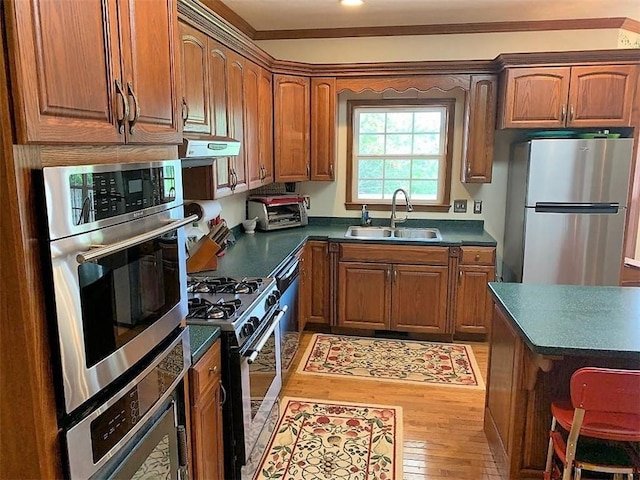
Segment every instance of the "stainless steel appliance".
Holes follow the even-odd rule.
[[[257,196],[249,197],[247,201],[247,218],[257,218],[257,225],[259,230],[268,231],[308,225],[308,219],[304,197],[293,195],[276,195],[274,196]]]
[[[60,356],[59,362],[64,410],[69,415],[117,380],[179,327],[187,312],[184,226],[198,217],[183,218],[183,205],[180,160],[139,164],[60,167],[43,168],[42,174],[51,280],[56,341]]]
[[[70,479],[136,479],[141,478],[186,479],[187,457],[184,421],[180,412],[184,411],[184,400],[179,387],[190,365],[189,331],[185,329],[179,336],[171,341],[155,359],[117,392],[96,409],[65,431],[66,446]]]
[[[225,446],[225,473],[231,479],[251,478],[253,473],[248,471],[255,457],[262,457],[262,449],[256,447],[260,437],[268,437],[275,425],[270,420],[277,411],[278,396],[282,387],[281,334],[280,324],[289,307],[280,305],[280,295],[273,278],[237,279],[226,277],[190,277],[187,289],[189,293],[189,313],[187,317],[187,325],[216,325],[222,328],[222,382],[227,394],[223,407]]]
[[[238,156],[241,145],[240,141],[227,137],[211,137],[203,136],[196,138],[184,138],[182,145],[179,146],[179,154],[182,161],[182,166],[187,168],[203,166],[212,166],[216,157],[225,157]]]
[[[509,171],[504,248],[503,279],[507,281],[530,283],[596,285],[618,285],[622,260],[623,243],[632,154],[632,139],[538,139],[514,145]]]
[[[298,349],[300,336],[299,329],[298,306],[299,276],[299,252],[296,252],[286,259],[282,267],[277,270],[275,274],[278,289],[281,293],[280,303],[289,307],[280,324],[282,342],[281,355],[281,360],[283,376],[283,382],[285,382],[290,374],[290,368]]]

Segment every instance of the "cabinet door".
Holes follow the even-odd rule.
[[[228,66],[227,49],[217,42],[209,38],[208,43],[209,89],[210,94],[212,126],[212,134],[219,136],[230,136],[228,109]],[[230,157],[218,157],[214,163],[215,175],[215,198],[231,194],[231,178],[230,174],[231,162]]]
[[[439,266],[394,265],[392,273],[392,295],[391,330],[424,333],[445,333],[446,329],[448,266]]]
[[[274,75],[274,107],[275,181],[280,182],[291,182],[309,180],[310,176],[310,84],[308,78],[285,75]]]
[[[468,123],[465,129],[466,134],[464,139],[463,154],[463,163],[461,171],[463,183],[490,183],[492,178],[493,149],[497,106],[497,78],[492,75],[472,75],[467,107],[468,115],[465,119]]]
[[[274,179],[273,150],[273,96],[272,73],[262,67],[259,82],[259,146],[260,164],[263,172],[261,181],[265,184],[273,183]]]
[[[130,0],[118,0],[119,7],[121,52],[124,68],[122,79],[129,99],[130,113],[128,125],[126,129],[127,143],[161,144],[182,143],[182,123],[179,67],[175,61],[177,57],[177,0],[148,1]]]
[[[116,81],[121,85],[121,75],[119,58],[118,19],[115,0],[69,0],[62,2],[35,0],[4,2],[7,21],[13,24],[8,38],[10,59],[15,66],[12,89],[18,143],[80,143],[111,144],[124,142],[124,128],[119,133],[118,120],[123,118],[123,102],[116,89]]]
[[[631,118],[634,92],[637,70],[635,66],[629,65],[625,66],[606,66],[572,67],[569,97],[569,115],[567,125],[574,127],[631,126]]]
[[[184,123],[183,128],[183,133],[198,133],[211,134],[208,69],[207,63],[208,51],[207,36],[191,26],[181,23],[179,27],[181,44],[183,108],[182,115]]]
[[[234,52],[227,50],[228,64],[227,84],[229,129],[231,137],[241,141],[241,147],[238,155],[231,158],[231,187],[234,192],[242,191],[247,189],[247,169],[246,146],[243,141],[244,137],[245,120],[244,116],[245,108],[245,98],[243,93],[245,69],[245,62],[244,58]]]
[[[338,317],[337,322],[339,326],[366,329],[389,329],[389,323],[391,296],[390,281],[391,265],[350,262],[339,262],[338,273],[339,296],[338,301]]]
[[[311,299],[313,292],[313,282],[311,264],[311,246],[308,241],[303,248],[302,254],[299,258],[299,275],[298,307],[299,327],[299,332],[303,332],[310,317],[311,307]]]
[[[224,480],[224,468],[222,424],[221,389],[219,381],[216,386],[201,397],[199,402],[191,407],[192,428],[194,451],[194,478]]]
[[[309,299],[309,311],[308,322],[329,325],[330,323],[330,302],[331,294],[330,267],[328,246],[328,242],[322,241],[310,241],[307,243],[308,251],[306,268],[309,272],[309,277],[311,281],[311,285]]]
[[[537,68],[529,68],[525,67],[508,69],[505,77],[506,87],[504,101],[503,119],[500,127],[507,128],[529,128],[552,127],[564,127],[567,115],[567,105],[570,77],[570,67],[553,68],[549,67]]]
[[[487,334],[490,325],[492,310],[492,302],[487,283],[495,280],[495,268],[491,266],[478,266],[460,265],[458,271],[458,280],[456,300],[455,329],[456,333],[468,333]]]
[[[244,142],[247,170],[246,176],[249,190],[258,187],[262,184],[262,169],[260,168],[259,119],[259,99],[260,67],[246,60],[243,80],[244,86],[244,117],[245,121],[244,126]]]
[[[336,78],[311,78],[311,134],[310,138],[311,146],[311,180],[317,181],[322,180],[332,182],[335,178],[335,140],[336,110]]]

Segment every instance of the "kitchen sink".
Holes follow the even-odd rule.
[[[393,229],[389,227],[370,227],[350,226],[345,234],[345,238],[349,238],[365,240],[388,240],[411,241],[432,241],[437,242],[442,241],[442,236],[437,228],[417,228],[405,227]]]

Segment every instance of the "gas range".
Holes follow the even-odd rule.
[[[187,278],[188,306],[187,325],[212,325],[220,327],[224,332],[235,333],[236,346],[242,346],[256,331],[260,330],[263,322],[267,321],[273,311],[278,308],[280,295],[274,278],[253,278],[209,277],[192,276]]]

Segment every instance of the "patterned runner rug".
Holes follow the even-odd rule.
[[[475,388],[484,388],[484,384],[470,345],[459,344],[438,343],[404,340],[370,338],[321,334],[315,334],[312,339],[298,367],[298,373],[309,374],[344,376],[353,378],[396,381]]]
[[[402,480],[402,408],[395,406],[365,405],[354,403],[343,403],[284,397],[281,403],[281,417],[254,478],[256,480],[276,479],[283,480],[379,480]]]

